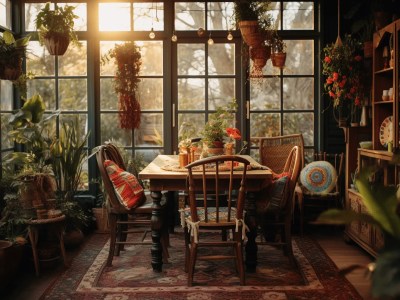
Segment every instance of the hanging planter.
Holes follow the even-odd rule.
[[[15,67],[5,66],[3,71],[1,75],[0,74],[0,79],[3,79],[13,81],[17,80],[22,74],[22,62],[21,60],[21,65]]]
[[[8,31],[4,31],[2,36],[0,36],[0,79],[2,79],[14,81],[18,79],[23,72],[22,69],[22,62],[25,57],[26,47],[30,39],[30,35],[16,40],[15,39],[12,33]]]
[[[70,39],[68,36],[62,35],[53,35],[52,37],[48,37],[44,38],[44,43],[47,49],[51,55],[64,55],[70,43]]]
[[[282,52],[278,52],[276,53],[272,53],[271,56],[271,60],[272,64],[274,67],[283,68],[285,65],[286,57],[286,53]]]
[[[127,43],[117,45],[102,58],[102,63],[108,62],[110,58],[115,58],[115,64],[117,68],[116,74],[114,80],[115,91],[118,93],[119,101],[119,115],[120,127],[124,129],[132,129],[140,127],[141,115],[141,108],[136,93],[140,80],[138,77],[142,61],[141,60],[141,54],[139,49],[134,42],[125,42]]]
[[[286,44],[283,40],[277,33],[275,30],[272,35],[271,41],[272,45],[271,61],[273,66],[281,69],[285,66],[286,58]]]
[[[39,34],[39,40],[40,44],[45,46],[51,55],[64,55],[70,43],[70,42],[79,46],[80,45],[76,34],[74,30],[74,19],[79,18],[73,11],[75,7],[66,5],[64,7],[56,6],[54,10],[50,10],[50,2],[48,2],[42,10],[37,15],[35,22],[37,30]]]
[[[271,47],[263,45],[256,47],[251,47],[250,50],[250,57],[253,62],[253,67],[257,70],[262,70],[265,65],[270,57],[271,53]]]
[[[255,47],[263,44],[266,39],[268,39],[267,34],[268,30],[270,30],[272,25],[272,17],[268,14],[270,1],[257,1],[248,0],[244,1],[235,1],[234,10],[234,16],[237,26],[240,30],[243,40],[249,47]]]
[[[249,47],[255,47],[260,45],[265,41],[266,37],[266,33],[259,27],[258,22],[259,21],[243,21],[239,22],[239,29],[240,29],[243,40]]]

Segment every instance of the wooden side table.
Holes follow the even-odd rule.
[[[31,242],[33,256],[36,274],[38,277],[40,273],[40,267],[37,248],[37,245],[39,237],[40,228],[47,228],[48,232],[54,234],[57,238],[59,240],[59,244],[61,253],[65,266],[67,266],[66,254],[64,244],[63,235],[65,228],[65,219],[67,218],[63,215],[55,218],[45,219],[40,219],[32,220],[28,222],[28,228],[29,238]]]

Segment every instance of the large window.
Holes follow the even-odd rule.
[[[317,50],[318,37],[315,33],[316,23],[315,25],[316,15],[314,2],[282,2],[273,2],[273,13],[275,25],[280,35],[284,38],[287,45],[287,51],[286,66],[282,69],[274,68],[270,59],[264,68],[262,77],[250,80],[249,111],[249,124],[250,136],[253,142],[253,156],[257,154],[257,137],[284,135],[302,132],[305,144],[311,153],[315,144],[316,122],[314,113],[317,96],[316,84],[319,78],[315,74],[314,54]]]
[[[251,67],[244,64],[248,52],[242,42],[239,30],[235,30],[233,22],[233,1],[152,1],[148,0],[100,1],[52,1],[52,5],[73,5],[79,18],[75,25],[82,46],[70,46],[65,56],[51,56],[43,46],[34,38],[30,41],[26,70],[35,73],[35,79],[28,81],[28,98],[38,92],[45,100],[47,111],[60,110],[61,115],[54,129],[56,133],[61,121],[78,116],[82,130],[90,133],[88,150],[109,140],[113,140],[134,154],[141,153],[147,162],[160,153],[173,154],[178,148],[178,129],[183,122],[189,122],[200,132],[209,116],[217,107],[236,99],[238,105],[237,126],[241,131],[245,140],[252,142],[251,154],[256,156],[257,137],[302,132],[307,146],[312,151],[316,138],[316,123],[315,112],[318,108],[317,76],[315,61],[319,35],[317,22],[316,1],[274,1],[271,5],[271,13],[276,27],[287,44],[286,68],[282,69],[274,68],[269,60],[260,77],[251,80],[247,74]],[[101,59],[114,45],[133,40],[140,48],[142,59],[138,96],[142,111],[140,128],[133,130],[123,130],[119,128],[118,115],[118,96],[114,90],[113,81],[116,68],[113,60],[103,64]],[[8,151],[13,147],[4,136],[3,126],[15,103],[11,82],[1,81],[1,151]],[[14,12],[22,12],[22,35],[35,30],[34,21],[39,10],[45,5],[46,1],[31,0],[15,3]],[[0,27],[10,27],[10,1],[0,0]],[[86,168],[91,178],[97,175],[94,159]],[[229,32],[233,35],[232,39],[228,37]]]

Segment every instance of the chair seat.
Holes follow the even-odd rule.
[[[228,220],[228,207],[220,207],[219,210],[219,221],[218,223],[230,223],[235,224],[236,216],[236,208],[231,208],[231,213],[230,220]],[[217,223],[217,218],[216,209],[215,207],[209,207],[211,208],[207,208],[207,214],[208,222],[211,223]],[[206,216],[204,207],[197,207],[197,213],[200,223],[204,222]],[[188,207],[181,210],[181,216],[185,219],[189,219],[191,222],[192,220],[189,206]]]

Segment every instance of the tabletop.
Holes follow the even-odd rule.
[[[150,164],[139,173],[139,179],[185,179],[188,174],[186,168],[179,168],[178,155],[158,155]],[[253,178],[268,177],[272,176],[272,172],[267,168],[262,166],[255,160],[251,156],[245,155],[240,155],[247,159],[250,163],[251,169],[247,173],[247,178]]]

